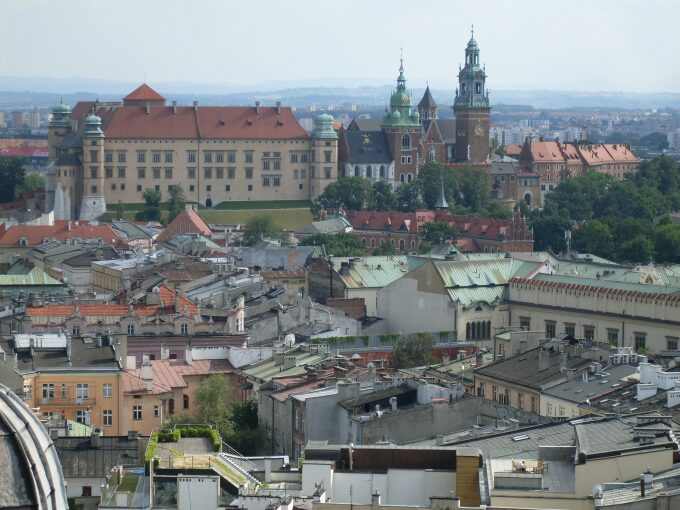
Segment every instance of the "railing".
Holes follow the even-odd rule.
[[[248,459],[228,444],[222,441],[221,453],[238,459],[238,462],[244,464],[243,469],[248,471],[252,471],[256,468],[254,464]]]
[[[235,461],[233,459],[229,454],[223,453],[219,453],[218,457],[231,468],[236,471],[239,475],[243,476],[246,480],[252,484],[253,488],[257,488],[261,482]]]

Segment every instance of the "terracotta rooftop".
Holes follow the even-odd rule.
[[[170,391],[175,388],[186,388],[188,385],[184,378],[185,376],[208,375],[219,373],[228,373],[233,371],[233,366],[226,360],[194,360],[190,365],[184,360],[151,360],[153,379],[153,393]],[[147,393],[146,383],[141,376],[141,367],[133,370],[128,370],[124,379],[124,393]]]
[[[122,99],[125,101],[165,101],[165,98],[158,93],[145,83],[141,85],[129,94]]]
[[[27,246],[36,246],[42,244],[46,239],[61,241],[74,238],[87,239],[101,239],[104,244],[119,247],[127,246],[126,242],[109,225],[91,225],[85,222],[72,222],[64,220],[56,220],[52,226],[28,225],[15,225],[0,235],[0,246],[22,246],[22,238]]]
[[[161,233],[156,240],[157,243],[162,243],[178,235],[196,233],[208,237],[212,236],[212,230],[198,213],[194,210],[192,206],[187,206],[184,211],[180,212],[177,216]]]

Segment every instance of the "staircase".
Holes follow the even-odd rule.
[[[253,476],[251,472],[255,470],[255,465],[249,460],[229,445],[223,441],[221,451],[217,454],[219,458],[240,475],[247,480],[249,487],[249,492],[257,489],[261,484],[260,480]]]

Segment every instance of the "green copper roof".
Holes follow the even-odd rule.
[[[333,128],[333,117],[326,113],[320,113],[314,120],[314,126],[310,135],[314,138],[337,139],[338,135]]]
[[[389,110],[385,112],[383,119],[383,125],[388,126],[409,126],[414,127],[420,125],[420,118],[418,112],[412,108],[411,95],[407,90],[402,57],[397,82],[397,88],[393,92],[390,98],[390,105]]]
[[[85,136],[90,137],[104,137],[104,134],[101,128],[101,118],[93,113],[86,117],[85,122],[86,129],[85,130]]]
[[[53,278],[39,268],[35,266],[28,274],[22,274],[0,275],[0,286],[25,286],[46,285],[63,286],[63,283]]]

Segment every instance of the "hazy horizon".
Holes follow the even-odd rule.
[[[680,18],[680,2],[657,0],[644,2],[604,0],[595,3],[579,0],[564,8],[548,2],[488,0],[471,5],[443,0],[408,2],[401,0],[347,0],[340,8],[326,2],[261,0],[242,2],[197,1],[191,4],[178,0],[119,0],[114,4],[89,0],[68,0],[58,3],[47,0],[0,1],[0,12],[5,22],[0,38],[0,72],[4,78],[69,80],[161,84],[169,83],[194,84],[229,90],[321,86],[359,87],[391,85],[396,78],[402,46],[409,88],[423,88],[427,80],[433,88],[452,90],[470,33],[470,25],[475,23],[475,34],[488,75],[487,86],[491,90],[675,93],[680,91],[680,67],[674,65],[674,46],[661,40],[658,34],[673,34],[673,22]]]

